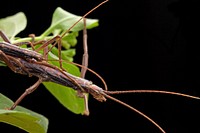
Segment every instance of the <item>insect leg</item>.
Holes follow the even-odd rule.
[[[5,63],[13,72],[18,73],[25,74],[30,76],[32,75],[29,75],[28,71],[26,71],[26,70],[23,66],[19,61],[19,58],[15,58],[11,56],[7,55],[2,51],[0,49],[0,60],[4,61]]]
[[[87,37],[86,21],[86,20],[87,19],[83,18],[84,23],[83,36],[83,47],[84,53],[82,59],[82,65],[85,66],[81,68],[81,77],[84,78],[87,70],[86,68],[88,67],[88,60],[89,56],[88,52]]]
[[[45,45],[43,44],[47,41],[45,40],[43,40],[35,41],[35,34],[29,34],[29,38],[30,36],[32,38],[31,43],[32,44],[30,44],[33,50],[36,51],[36,49],[33,47],[39,44]],[[44,51],[44,56],[45,56],[49,53],[47,52],[45,53]],[[47,46],[45,47],[44,48],[44,49],[48,47]],[[46,57],[45,59],[47,59]],[[39,50],[37,50],[37,51],[38,51]]]
[[[42,79],[38,79],[38,81],[34,84],[25,90],[25,91],[15,102],[10,108],[10,110],[16,109],[15,108],[27,95],[31,93],[35,90],[36,90],[38,86],[42,83]]]
[[[11,43],[9,39],[6,35],[1,29],[0,31],[0,35],[3,40],[8,43]]]
[[[15,71],[15,70],[12,64],[9,60],[7,56],[4,52],[0,50],[0,60],[4,61],[5,63],[11,70]]]
[[[88,62],[88,56],[89,58],[88,54],[88,50],[87,39],[87,33],[86,24],[86,20],[87,19],[83,18],[84,23],[83,36],[83,51],[84,51],[82,59],[82,66],[83,66],[85,67],[81,67],[81,78],[85,78],[86,70],[87,72]],[[79,91],[81,90],[77,91],[77,94],[79,97],[83,97],[84,99],[85,106],[85,110],[83,114],[88,116],[89,114],[88,99],[88,95],[89,94],[85,93]]]

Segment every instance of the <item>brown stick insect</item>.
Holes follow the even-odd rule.
[[[8,109],[13,110],[21,101],[25,97],[37,89],[39,85],[43,82],[54,82],[65,86],[69,86],[78,92],[78,95],[85,99],[85,115],[89,115],[89,111],[87,101],[87,97],[85,94],[90,93],[97,101],[105,102],[107,98],[119,103],[125,106],[139,114],[144,117],[157,127],[161,132],[165,133],[164,129],[152,119],[140,111],[133,107],[109,95],[113,94],[134,93],[155,93],[175,95],[196,99],[200,100],[200,98],[195,96],[175,92],[156,90],[136,90],[114,91],[108,91],[107,86],[103,78],[92,70],[88,68],[88,61],[87,40],[87,36],[86,29],[84,29],[84,48],[83,65],[79,65],[75,63],[72,63],[82,67],[81,72],[81,77],[77,77],[70,74],[62,68],[62,62],[65,61],[61,59],[61,54],[59,54],[59,58],[60,68],[52,65],[48,64],[46,56],[51,49],[47,50],[46,47],[50,44],[54,42],[53,46],[58,45],[60,51],[61,47],[61,43],[60,40],[70,29],[63,34],[64,35],[54,37],[53,39],[44,42],[40,48],[36,50],[26,50],[22,49],[15,45],[11,44],[9,40],[3,32],[0,32],[1,37],[6,41],[0,43],[0,60],[4,61],[11,70],[18,73],[25,75],[34,76],[38,77],[38,81],[33,85],[26,90],[16,101],[13,106]],[[106,88],[104,89],[92,83],[91,81],[84,78],[85,74],[87,70],[91,71],[99,77],[103,82]],[[101,5],[109,0],[106,0],[97,6],[87,13],[78,21],[71,28],[77,24],[77,23],[83,19],[91,12]],[[42,49],[46,50],[45,55],[41,55],[36,51]],[[26,43],[32,45],[36,45],[33,43]]]

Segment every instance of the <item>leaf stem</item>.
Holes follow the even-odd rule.
[[[43,32],[40,36],[44,37],[49,35],[51,32],[52,34],[53,28],[51,25],[50,27]]]
[[[30,37],[26,37],[24,38],[20,38],[12,41],[12,43],[26,42],[28,42],[32,40],[32,38]],[[34,38],[36,42],[37,41],[46,39],[50,39],[54,36],[46,36],[40,35],[42,36],[38,36]]]

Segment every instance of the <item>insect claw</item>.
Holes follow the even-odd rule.
[[[86,110],[82,113],[84,114],[82,115],[89,116],[90,113],[89,110]]]

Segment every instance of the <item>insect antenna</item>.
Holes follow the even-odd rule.
[[[108,92],[112,92],[110,91],[104,91],[105,93],[103,93],[102,91],[102,95],[103,95],[107,98],[112,100],[122,105],[123,105],[128,108],[139,114],[148,120],[158,128],[161,132],[165,133],[164,129],[160,126],[152,119],[140,111],[126,103],[122,101],[111,96],[107,94],[106,93]]]
[[[174,95],[186,97],[194,99],[196,99],[200,100],[200,97],[190,95],[176,92],[170,91],[166,91],[162,90],[164,91],[160,90],[127,90],[123,91],[103,91],[107,94],[117,94],[132,93],[152,93],[167,94]]]

